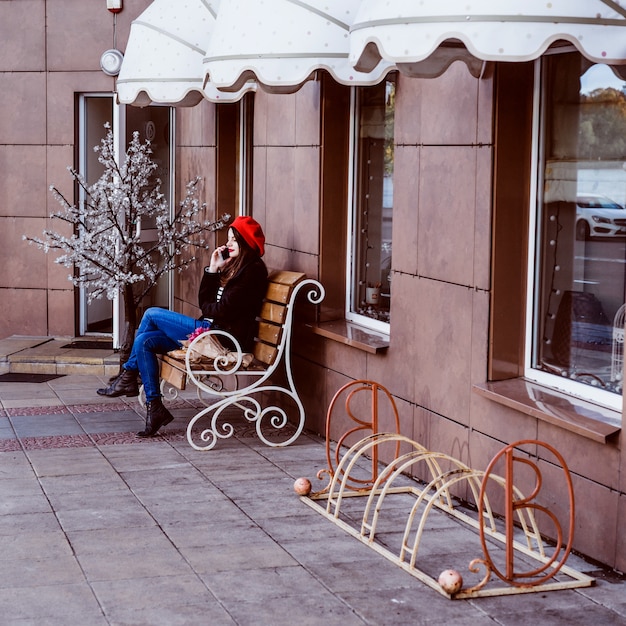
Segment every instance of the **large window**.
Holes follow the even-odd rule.
[[[347,318],[387,332],[390,319],[393,198],[395,81],[389,78],[375,87],[359,88],[354,91],[355,97],[353,115],[355,129],[353,145],[354,181],[353,187],[351,233],[352,253],[349,257],[348,304]]]
[[[626,82],[607,66],[591,63],[575,52],[544,57],[542,63],[538,105],[536,159],[538,173],[536,222],[530,226],[535,235],[529,311],[529,329],[526,376],[620,410],[623,385],[624,306],[626,299]]]

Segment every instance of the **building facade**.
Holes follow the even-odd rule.
[[[336,391],[352,379],[374,380],[390,390],[399,408],[402,433],[429,448],[456,456],[471,467],[483,469],[505,444],[535,438],[556,447],[570,466],[577,503],[574,549],[621,571],[626,571],[626,542],[619,530],[626,517],[625,453],[621,441],[626,242],[626,79],[622,64],[596,62],[570,41],[560,38],[533,59],[498,62],[455,53],[429,75],[391,64],[370,82],[351,87],[320,68],[290,91],[263,83],[259,69],[255,86],[235,85],[240,94],[223,102],[187,95],[168,105],[148,93],[142,108],[116,102],[116,79],[101,71],[100,54],[112,47],[125,51],[132,21],[153,5],[147,0],[126,0],[122,13],[110,14],[103,0],[21,0],[0,2],[0,96],[3,114],[0,118],[0,253],[3,267],[1,335],[87,335],[116,313],[86,311],[63,269],[21,237],[40,234],[55,203],[47,191],[51,183],[74,195],[66,165],[89,169],[88,149],[103,121],[113,121],[123,147],[127,133],[138,129],[163,149],[158,155],[174,202],[181,198],[186,182],[199,174],[209,217],[247,212],[265,225],[267,266],[305,272],[323,283],[328,293],[316,316],[300,326],[294,343],[296,378],[306,404],[308,428],[323,433],[327,407]],[[195,317],[199,272],[189,271],[166,284],[156,301]],[[560,467],[538,448],[538,463],[552,508],[562,511],[568,497],[557,489]]]

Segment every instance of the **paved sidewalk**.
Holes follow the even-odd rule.
[[[187,391],[172,410],[176,418],[157,439],[141,440],[133,434],[143,428],[143,412],[134,399],[101,399],[93,391],[105,381],[103,376],[69,375],[42,383],[0,383],[0,624],[103,625],[316,625],[501,624],[626,624],[626,583],[576,556],[567,564],[599,577],[596,587],[471,600],[448,600],[346,533],[299,500],[292,488],[295,477],[313,475],[326,465],[322,439],[305,433],[289,448],[274,449],[261,445],[249,430],[238,425],[237,437],[221,442],[211,452],[196,452],[187,445],[183,430],[198,401]],[[465,546],[457,528],[443,520],[435,530],[441,546]]]

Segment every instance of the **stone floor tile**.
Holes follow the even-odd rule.
[[[0,454],[0,480],[9,479],[9,480],[22,479],[33,479],[34,485],[36,476],[29,461],[26,456],[22,451],[16,451],[14,452],[8,452]]]
[[[71,531],[67,533],[67,540],[77,556],[90,555],[103,555],[121,552],[138,553],[142,552],[172,550],[172,541],[157,525],[150,526],[122,528],[111,528]]]
[[[358,589],[381,590],[397,589],[405,587],[413,587],[415,583],[415,578],[383,557],[370,550],[373,554],[355,553],[354,561],[333,561],[333,554],[329,553],[326,560],[304,561],[303,564],[326,586],[332,589],[339,595]],[[348,551],[343,551],[340,558],[347,558]],[[377,575],[372,575],[374,570]]]
[[[246,590],[242,588],[240,599],[225,606],[239,626],[295,626],[328,626],[332,625],[351,626],[362,626],[367,623],[356,615],[352,608],[329,592],[319,595],[309,595],[305,588],[299,596],[272,597],[264,601],[246,601]]]
[[[51,402],[41,405],[30,404],[22,401],[18,402],[14,407],[8,407],[4,410],[8,417],[19,416],[33,416],[56,415],[67,415],[71,413],[65,405],[60,400],[56,403]]]
[[[298,564],[290,566],[259,569],[250,568],[203,575],[203,579],[218,599],[227,605],[238,601],[242,594],[242,589],[246,589],[245,600],[249,602],[254,601],[263,602],[275,597],[295,596],[300,597],[304,593],[313,597],[322,597],[327,591],[317,579]]]
[[[192,624],[206,624],[212,626],[236,626],[237,624],[224,608],[217,603],[191,604],[187,602],[184,595],[176,604],[165,606],[150,606],[140,609],[126,609],[122,606],[114,607],[107,616],[110,621],[111,626],[188,626]]]
[[[567,606],[551,605],[550,600],[553,596],[564,592],[551,592],[545,594],[545,607],[539,612],[532,612],[523,610],[502,612],[494,611],[488,612],[493,621],[504,626],[525,626],[532,622],[538,623],[542,626],[588,626],[592,625],[613,626],[623,626],[625,622],[623,617],[617,615],[605,607],[591,604],[582,606],[571,605]],[[529,594],[535,596],[540,594]]]
[[[114,470],[98,449],[89,447],[83,448],[70,448],[46,450],[31,450],[27,452],[28,458],[39,477],[83,475],[83,474],[96,473],[107,474],[113,478],[117,475]]]
[[[254,544],[267,538],[267,534],[251,520],[236,515],[232,510],[229,516],[225,516],[221,519],[213,514],[202,523],[193,525],[184,523],[168,525],[165,530],[169,539],[185,556],[200,547],[235,544],[244,545]]]
[[[44,398],[56,398],[54,391],[44,384],[36,383],[4,383],[0,382],[0,397],[4,400],[28,399],[30,406],[39,406],[32,403],[40,400]]]
[[[57,494],[88,493],[108,493],[128,490],[128,486],[118,475],[111,471],[104,471],[99,473],[80,474],[53,476],[43,476],[39,479],[42,487],[48,496],[53,496]]]
[[[80,584],[54,584],[29,587],[0,588],[0,615],[4,624],[57,624],[65,626],[83,625],[96,626],[107,623],[92,591],[86,583]]]
[[[50,505],[46,497],[42,494],[37,495],[11,496],[11,498],[0,494],[0,515],[6,515],[30,513],[44,513],[50,511]]]
[[[205,502],[192,501],[183,503],[177,502],[170,503],[166,500],[161,503],[155,503],[149,507],[150,514],[155,520],[157,524],[165,528],[174,525],[198,525],[210,519],[221,518],[225,520],[232,519],[237,513],[231,501],[225,500],[218,502],[214,500],[204,501]]]
[[[546,593],[534,593],[516,597],[514,601],[512,596],[488,597],[480,599],[480,608],[493,616],[505,618],[504,617],[512,613],[521,616],[525,616],[528,621],[534,615],[542,615],[564,611],[575,605],[581,598],[579,590],[560,590]],[[590,621],[589,624],[605,624],[601,621]],[[594,606],[596,603],[589,603],[588,606]]]
[[[83,583],[85,579],[82,571],[73,555],[59,555],[55,558],[41,558],[36,553],[30,558],[15,560],[1,560],[2,574],[0,581],[0,589],[20,587],[40,587],[48,585],[52,582],[57,585],[76,584]]]
[[[281,468],[266,465],[265,469],[260,469],[256,472],[251,472],[249,467],[236,468],[220,471],[204,472],[208,477],[225,492],[228,493],[229,497],[248,499],[252,497],[263,496],[271,498],[290,496],[296,497],[293,488],[294,479],[284,473]]]
[[[112,433],[118,432],[121,433],[126,433],[130,432],[135,433],[145,429],[145,421],[136,417],[129,416],[122,419],[118,418],[97,420],[95,419],[88,421],[79,421],[80,427],[84,432],[89,434]]]
[[[268,538],[260,538],[253,544],[216,544],[210,541],[206,546],[184,551],[185,556],[195,571],[202,574],[210,572],[218,572],[238,570],[287,567],[296,565],[297,561],[292,557],[280,546]]]
[[[59,523],[53,512],[36,512],[34,513],[19,513],[8,515],[0,515],[0,536],[9,535],[14,535],[31,532],[42,532],[57,531],[59,528]]]
[[[65,532],[109,528],[119,528],[121,532],[127,527],[149,527],[156,523],[146,510],[137,503],[133,508],[116,509],[104,504],[99,507],[67,510],[63,509],[56,512],[60,524]]]
[[[179,606],[185,603],[195,605],[195,610],[208,608],[212,604],[217,604],[216,599],[199,577],[192,573],[187,573],[179,575],[169,575],[165,573],[160,576],[158,572],[155,576],[126,579],[100,580],[91,583],[94,592],[107,615],[112,616],[131,609],[135,610]]]
[[[183,464],[167,464],[157,467],[157,461],[151,461],[156,466],[152,469],[130,470],[119,473],[133,491],[137,493],[139,497],[148,497],[152,494],[184,493],[188,492],[202,494],[202,497],[208,497],[219,494],[214,485],[209,482],[206,477],[193,468]]]
[[[196,472],[194,468],[188,468],[186,472],[182,472],[178,468],[171,470],[163,470],[130,472],[123,474],[129,488],[141,502],[148,506],[155,504],[166,506],[184,505],[188,503],[203,503],[230,502],[227,496],[201,474]]]
[[[185,472],[190,473],[187,461],[183,458],[167,443],[160,439],[149,442],[150,446],[136,446],[132,451],[113,446],[102,449],[102,453],[117,472],[123,473],[142,470],[179,469],[181,474]]]
[[[279,516],[287,517],[298,516],[301,512],[301,508],[302,504],[290,486],[282,493],[274,498],[270,494],[259,491],[257,497],[251,498],[236,498],[238,505],[247,515],[255,519],[263,520],[267,518],[273,518]]]
[[[617,573],[607,572],[600,572],[596,585],[590,587],[578,589],[576,593],[588,599],[594,603],[607,607],[623,618],[626,625],[626,593],[621,593],[617,592],[624,587],[624,576],[611,575]],[[598,571],[595,575],[598,576]]]
[[[0,416],[0,439],[13,439],[16,437],[15,432],[11,423],[8,419]]]
[[[43,532],[39,530],[29,531],[8,535],[0,535],[0,562],[7,560],[17,560],[21,559],[28,560],[41,556],[52,559],[72,556],[72,550],[65,534],[59,528],[55,530],[50,530]]]
[[[49,387],[57,392],[59,392],[65,389],[76,389],[81,391],[84,397],[87,393],[86,390],[98,388],[103,381],[100,376],[92,375],[86,375],[70,374],[51,380],[46,383]]]
[[[80,425],[70,413],[65,415],[35,416],[15,416],[9,418],[11,422],[16,435],[21,438],[38,436],[39,437],[58,435],[62,435],[83,434],[84,432]]]
[[[17,496],[31,496],[42,495],[42,489],[32,472],[30,477],[19,477],[13,476],[9,478],[5,478],[2,474],[2,470],[0,468],[0,501]]]
[[[388,589],[377,589],[369,587],[357,588],[338,594],[368,624],[426,624],[431,625],[456,623],[460,625],[495,624],[490,620],[480,621],[484,617],[488,617],[481,610],[478,602],[474,607],[464,601],[452,601],[414,579],[413,583],[403,587]]]
[[[167,550],[154,550],[129,552],[124,550],[111,552],[104,554],[93,554],[85,553],[78,555],[77,559],[89,582],[111,580],[130,580],[134,579],[175,576],[188,576],[194,573],[192,569],[175,548],[171,547]]]
[[[90,511],[96,513],[103,511],[130,512],[143,512],[145,509],[133,494],[128,491],[118,490],[107,492],[71,492],[51,494],[48,495],[52,508],[57,514],[66,511]]]
[[[291,541],[299,541],[299,538],[305,537],[307,542],[319,542],[337,540],[344,540],[347,536],[345,531],[322,516],[311,511],[308,515],[306,509],[302,515],[282,517],[270,517],[256,520],[260,527],[271,537],[279,543],[286,544]]]

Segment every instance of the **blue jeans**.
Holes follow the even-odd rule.
[[[163,354],[181,347],[180,341],[186,339],[197,327],[202,326],[208,328],[211,323],[207,320],[198,320],[176,312],[156,307],[150,307],[144,314],[136,333],[129,359],[124,365],[124,369],[141,373],[147,403],[161,397],[159,379],[159,366],[157,354]]]

